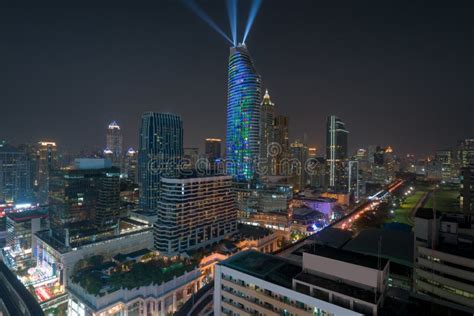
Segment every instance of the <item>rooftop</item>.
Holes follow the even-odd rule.
[[[432,208],[418,208],[415,215],[416,218],[429,219],[433,219],[433,213],[434,213]],[[436,216],[438,219],[441,215],[441,213],[437,211],[436,212]]]
[[[30,219],[39,218],[44,218],[48,217],[48,210],[46,209],[36,209],[34,210],[27,210],[19,212],[12,212],[7,214],[7,217],[13,220],[18,222],[25,221]]]
[[[406,266],[413,266],[413,257],[414,249],[413,238],[413,233],[395,230],[390,230],[374,228],[369,228],[361,232],[353,239],[346,244],[343,248],[345,250],[351,251],[373,256],[377,256],[380,241],[380,253],[382,257]]]
[[[382,270],[388,264],[388,260],[385,258],[380,258],[380,269],[379,266],[379,259],[375,256],[362,254],[351,251],[314,244],[312,245],[306,245],[303,250],[303,252],[310,254],[328,258],[335,260],[341,261],[355,265],[364,266],[368,268]]]
[[[301,272],[301,267],[293,264],[280,257],[266,254],[251,250],[239,253],[220,263],[222,265],[230,268],[279,285],[288,288],[292,288],[292,281],[295,276]]]

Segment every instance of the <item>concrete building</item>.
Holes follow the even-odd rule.
[[[435,212],[431,209],[422,208],[417,211],[415,218],[415,250],[414,291],[427,295],[438,301],[448,305],[454,304],[469,312],[474,314],[474,275],[473,271],[474,267],[474,222],[467,222],[463,214],[442,214]]]
[[[161,198],[158,204],[157,217],[154,228],[155,249],[165,256],[174,256],[192,249],[202,248],[217,242],[235,233],[237,222],[237,210],[235,204],[235,196],[232,190],[232,177],[223,175],[207,176],[201,176],[192,171],[192,174],[166,178],[161,177]]]
[[[117,254],[131,252],[146,248],[153,249],[153,233],[150,225],[130,220],[121,220],[118,227],[114,230],[101,232],[94,230],[85,231],[74,238],[69,238],[64,242],[53,237],[52,232],[47,230],[38,232],[34,235],[33,244],[33,254],[36,260],[37,268],[41,270],[42,274],[51,278],[56,278],[61,285],[66,286],[74,270],[75,265],[79,260],[96,255],[102,255],[107,258],[111,258]]]
[[[110,292],[106,291],[101,295],[93,295],[89,293],[78,284],[71,282],[68,286],[69,297],[68,308],[68,315],[75,316],[129,315],[144,316],[152,315],[161,316],[170,315],[177,311],[180,305],[184,304],[200,287],[199,279],[201,275],[200,269],[195,269],[160,284],[153,284],[146,286],[142,286],[131,289],[122,288],[116,291]]]
[[[214,315],[252,315],[256,314],[271,315],[376,315],[383,303],[388,277],[388,261],[322,246],[312,246],[313,251],[303,252],[302,266],[290,262],[280,257],[249,251],[240,253],[217,265],[216,267],[214,301]]]

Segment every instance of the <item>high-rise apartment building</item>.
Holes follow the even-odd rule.
[[[257,72],[246,46],[242,44],[230,48],[230,52],[228,68],[228,91],[227,114],[226,151],[227,170],[229,174],[235,177],[243,179],[251,179],[255,176],[256,162],[259,156],[260,120],[261,113],[260,109],[261,95],[261,80],[260,76]]]
[[[232,191],[232,177],[223,175],[209,176],[201,176],[193,173],[188,175],[180,175],[176,177],[161,177],[161,194],[157,209],[157,220],[154,225],[154,239],[155,247],[162,255],[173,256],[194,249],[205,247],[233,234],[236,230],[237,220],[237,212],[234,195]]]
[[[474,160],[474,139],[466,139],[461,142],[460,143],[458,149],[458,156],[461,167],[468,167],[471,161]]]
[[[174,174],[177,170],[177,163],[183,158],[183,126],[181,118],[177,115],[171,114],[151,112],[147,112],[142,115],[140,131],[138,162],[139,180],[140,206],[145,209],[156,209],[158,204],[160,191],[160,179],[162,175]]]
[[[347,159],[348,132],[343,121],[335,115],[330,115],[327,120],[326,150],[326,159],[328,171],[328,184],[330,188],[337,190],[342,189],[345,185],[345,163]]]

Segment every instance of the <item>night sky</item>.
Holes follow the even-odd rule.
[[[184,122],[185,147],[201,146],[205,137],[225,137],[225,127],[228,44],[178,0],[156,0],[152,1],[60,1],[36,1],[32,4],[2,3],[0,10],[0,101],[1,111],[0,138],[17,144],[47,139],[56,140],[60,146],[71,150],[104,146],[106,125],[116,119],[123,129],[125,146],[137,146],[140,115],[145,111],[180,113]],[[423,154],[439,148],[453,147],[460,138],[474,137],[474,18],[474,11],[467,1],[360,1],[264,0],[247,42],[250,52],[279,112],[290,116],[290,139],[301,138],[305,132],[310,145],[324,146],[326,115],[336,114],[344,120],[350,132],[349,145],[352,150],[372,144],[391,145],[396,152]],[[230,34],[224,1],[196,0],[226,32]],[[246,20],[250,0],[239,0],[239,21]]]

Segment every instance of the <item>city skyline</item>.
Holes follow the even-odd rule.
[[[320,7],[307,1],[289,5],[285,12],[281,0],[270,4],[264,1],[255,29],[247,39],[262,80],[262,89],[269,89],[282,114],[290,116],[290,139],[301,138],[305,132],[308,136],[308,144],[324,149],[324,123],[328,115],[334,114],[343,118],[351,132],[349,152],[373,144],[389,144],[399,153],[427,154],[437,149],[453,147],[458,141],[474,134],[467,114],[472,103],[466,84],[469,80],[472,62],[469,56],[472,45],[465,36],[472,27],[462,7],[441,9],[434,6],[423,11],[416,10],[417,6],[407,11],[404,4],[387,7],[352,7],[350,11],[341,7]],[[225,59],[229,46],[178,2],[170,3],[162,10],[156,6],[127,8],[118,6],[104,16],[102,9],[97,7],[33,9],[32,13],[20,7],[4,9],[5,21],[10,27],[5,41],[11,48],[7,53],[10,62],[1,81],[7,92],[0,97],[8,119],[0,128],[0,134],[10,143],[35,143],[42,139],[50,139],[58,143],[59,148],[103,147],[103,140],[95,136],[103,134],[106,125],[115,119],[123,129],[124,147],[138,147],[137,131],[141,113],[148,111],[176,113],[182,117],[185,131],[184,145],[188,147],[203,146],[202,140],[209,137],[225,138]],[[225,28],[225,5],[202,4],[221,27]],[[209,52],[195,68],[187,72],[193,62],[185,52],[203,46]],[[303,26],[295,22],[300,14],[305,24],[303,33],[295,32]],[[21,119],[29,128],[18,129],[15,123]],[[292,49],[282,51],[276,48],[283,42]],[[271,23],[271,17],[277,13],[280,18],[279,23]],[[40,48],[37,54],[31,54],[30,45]],[[190,26],[194,30],[192,38],[185,32]],[[15,26],[22,22],[21,37]],[[204,124],[208,118],[216,124]],[[61,110],[65,104],[69,111]]]

